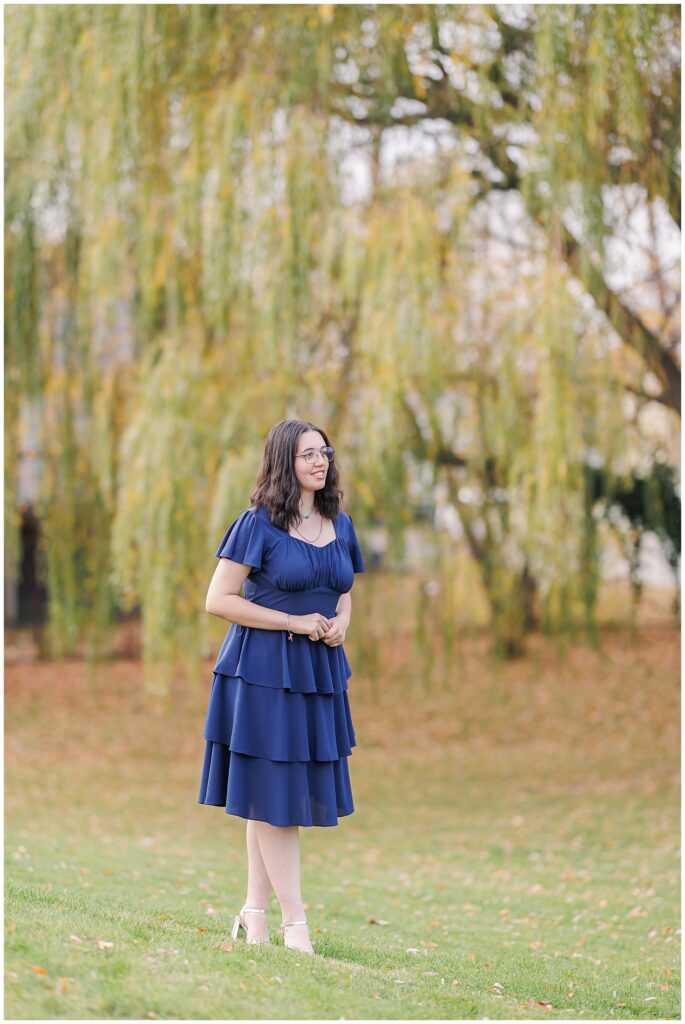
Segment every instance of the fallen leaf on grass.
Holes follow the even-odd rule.
[[[386,926],[390,923],[385,920],[379,919],[373,918],[375,917],[371,917],[367,919],[369,924],[375,924],[381,926]]]
[[[110,941],[102,940],[98,939],[96,942],[97,947],[103,949],[114,949],[114,943]]]
[[[68,978],[61,976],[58,979],[56,986],[55,991],[64,992],[68,991]]]
[[[48,971],[42,967],[37,965],[31,965],[31,969],[37,973],[43,975],[47,975]]]
[[[529,999],[526,1005],[529,1006],[538,1006],[543,1008],[549,1010],[553,1009],[553,1004],[544,1001],[540,1001]]]

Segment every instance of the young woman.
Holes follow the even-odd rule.
[[[342,646],[350,622],[353,573],[365,571],[351,516],[340,509],[339,474],[326,432],[308,422],[295,419],[278,422],[267,436],[263,460],[250,506],[230,524],[217,551],[218,563],[207,594],[206,611],[232,622],[216,661],[203,736],[206,742],[198,802],[225,807],[226,812],[246,819],[248,870],[246,903],[234,920],[233,938],[242,926],[248,942],[269,942],[265,911],[273,888],[281,906],[284,945],[313,954],[301,895],[299,826],[337,826],[338,817],[354,813],[347,760],[356,744],[347,691],[351,670]]]

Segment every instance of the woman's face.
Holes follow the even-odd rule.
[[[299,456],[294,459],[294,467],[296,476],[303,489],[316,492],[324,487],[328,472],[328,463],[325,456],[321,454],[321,449],[327,445],[323,437],[318,431],[308,430],[299,436],[296,451],[296,455],[301,455],[308,450],[315,449],[315,455],[311,463]]]

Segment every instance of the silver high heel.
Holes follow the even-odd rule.
[[[238,938],[239,929],[242,928],[245,933],[245,939],[252,944],[271,944],[270,939],[265,939],[247,940],[247,928],[243,920],[243,912],[256,912],[264,914],[268,913],[265,909],[257,908],[251,908],[245,905],[239,913],[235,916],[231,934],[232,939]]]
[[[280,926],[284,939],[284,947],[285,945],[285,929],[293,925],[309,924],[306,919],[304,920],[297,920],[286,922],[282,921]],[[316,951],[312,950],[303,950],[296,947],[290,947],[286,946],[286,948],[296,949],[298,952],[302,952],[311,955]]]

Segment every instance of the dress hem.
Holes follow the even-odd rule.
[[[245,820],[251,820],[262,821],[278,827],[291,827],[294,825],[301,827],[336,827],[340,822],[321,823],[311,822],[306,823],[300,822],[291,822],[287,824],[280,822],[273,822],[268,819],[243,814],[236,810],[232,810],[221,803],[213,803],[209,801],[198,800],[197,803],[201,805],[217,807],[223,807],[227,815],[239,817]],[[338,812],[338,818],[347,817],[355,812],[354,807],[349,811]]]

